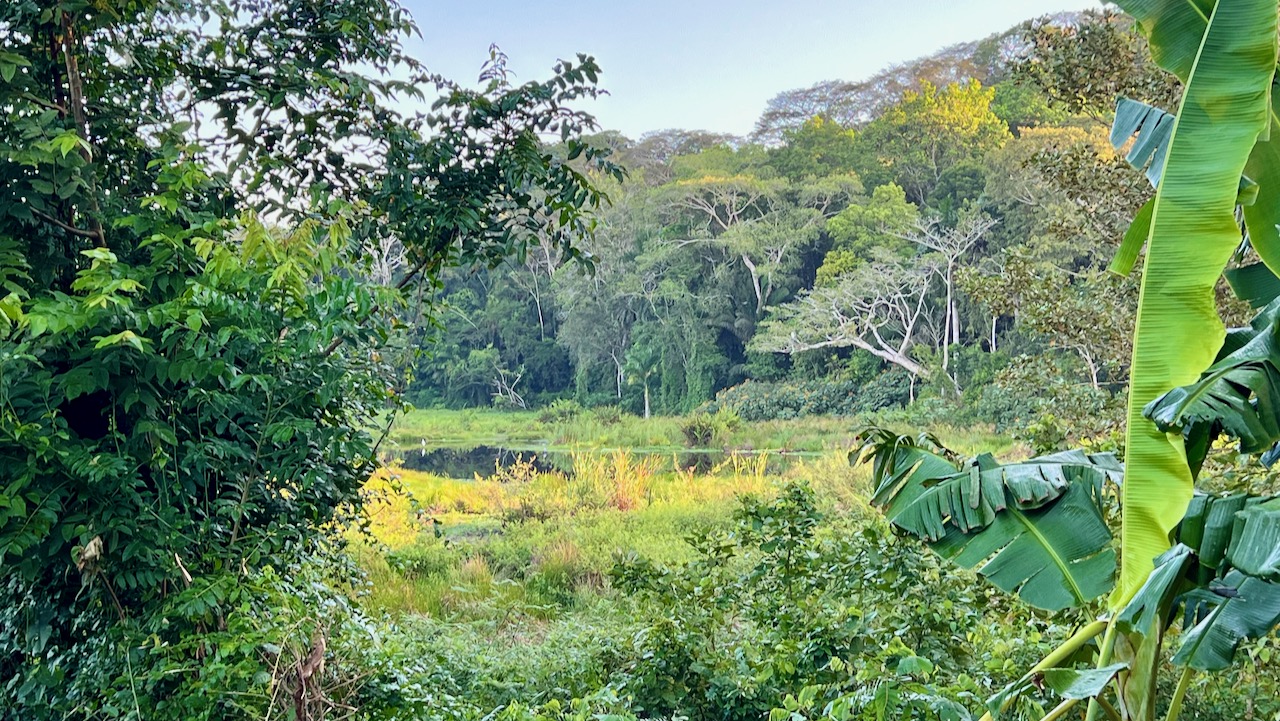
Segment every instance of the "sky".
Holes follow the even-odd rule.
[[[951,44],[979,39],[1031,18],[1059,11],[1102,7],[1098,0],[712,0],[403,0],[424,36],[413,40],[410,51],[433,71],[458,81],[473,81],[494,43],[508,55],[518,82],[546,78],[557,58],[574,58],[578,52],[594,55],[602,68],[601,84],[610,95],[582,107],[596,115],[604,129],[619,130],[630,137],[665,128],[698,129],[748,135],[769,99],[780,92],[832,79],[859,80],[886,66],[924,56]]]

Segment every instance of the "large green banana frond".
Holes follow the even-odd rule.
[[[1123,0],[1117,4],[1136,19],[1140,28],[1148,38],[1153,58],[1161,67],[1187,82],[1200,52],[1200,45],[1215,8],[1215,0]],[[1272,87],[1268,122],[1250,156],[1244,173],[1259,186],[1258,201],[1245,206],[1243,213],[1251,242],[1262,260],[1274,274],[1280,275],[1280,192],[1280,98]]]
[[[1156,558],[1169,548],[1171,534],[1187,507],[1193,487],[1181,435],[1165,433],[1141,413],[1149,402],[1172,388],[1193,382],[1215,357],[1225,333],[1214,302],[1214,285],[1241,237],[1233,214],[1245,164],[1259,137],[1270,125],[1270,88],[1276,64],[1276,0],[1242,0],[1159,2],[1152,0],[1126,0],[1119,3],[1148,32],[1156,60],[1182,78],[1187,85],[1170,133],[1162,176],[1152,208],[1147,255],[1137,317],[1129,403],[1123,507],[1121,578],[1114,601],[1121,605],[1145,582]]]
[[[1116,563],[1110,535],[1099,506],[1103,484],[1109,479],[1117,483],[1123,470],[1110,454],[1090,455],[1077,451],[1048,455],[1021,463],[1002,465],[986,454],[958,466],[942,454],[907,439],[896,439],[890,434],[880,434],[865,450],[864,458],[873,459],[876,490],[874,501],[894,525],[927,541],[937,553],[966,568],[972,568],[1005,591],[1014,592],[1031,605],[1052,611],[1081,605],[1111,590]]]
[[[1159,66],[1172,73],[1185,83],[1189,80],[1197,60],[1201,54],[1201,42],[1204,37],[1216,4],[1215,0],[1122,0],[1116,3],[1137,21],[1139,28],[1148,39],[1153,59]]]
[[[1275,301],[1258,315],[1251,326],[1230,331],[1216,360],[1195,383],[1175,388],[1157,398],[1146,407],[1145,413],[1161,430],[1182,432],[1186,441],[1188,460],[1193,472],[1198,472],[1210,444],[1223,432],[1239,440],[1241,452],[1249,454],[1264,453],[1280,440],[1280,301]]]

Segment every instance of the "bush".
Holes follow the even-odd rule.
[[[814,415],[851,416],[905,405],[910,397],[910,378],[904,371],[890,370],[879,373],[870,382],[862,383],[850,380],[822,380],[772,383],[749,380],[736,386],[722,390],[705,409],[712,412],[731,411],[748,422],[791,419]]]
[[[675,566],[658,565],[634,554],[620,560],[611,574],[615,586],[640,602],[645,625],[633,635],[627,663],[615,682],[634,698],[634,712],[641,717],[686,717],[695,721],[755,721],[782,707],[798,713],[778,718],[820,717],[826,703],[841,697],[848,713],[836,718],[934,718],[928,710],[946,710],[940,718],[965,718],[962,706],[993,691],[1051,647],[1040,635],[1050,627],[969,574],[943,568],[941,559],[909,542],[902,543],[878,523],[858,529],[821,513],[814,493],[805,483],[791,483],[774,500],[743,499],[730,528],[700,532],[690,538],[695,559]],[[814,699],[817,693],[824,701],[803,710],[797,698]],[[1023,628],[1023,635],[1012,639],[998,629]],[[991,677],[978,682],[970,675],[981,668]],[[885,717],[874,714],[886,706],[897,711]]]
[[[359,708],[364,718],[399,719],[419,718],[438,704],[448,703],[424,682],[429,672],[405,647],[403,637],[394,627],[365,616],[348,600],[354,589],[334,585],[333,576],[351,577],[358,571],[329,552],[313,550],[297,554],[306,560],[278,569],[270,565],[244,573],[234,569],[202,575],[171,592],[154,616],[120,620],[107,608],[79,614],[81,638],[23,669],[21,676],[5,678],[10,702],[0,705],[0,718],[146,718],[183,720],[247,718],[322,718],[329,708]],[[0,604],[0,654],[10,653],[28,626],[22,619],[39,618],[49,599],[16,596],[11,583]]]
[[[613,426],[622,422],[623,418],[623,413],[619,406],[600,406],[593,409],[592,413],[597,421],[602,425],[607,426]]]
[[[539,410],[537,416],[538,421],[545,424],[559,423],[575,419],[584,412],[583,406],[573,399],[557,399],[547,406]]]
[[[680,430],[684,437],[686,445],[691,448],[709,448],[719,434],[721,426],[714,415],[704,412],[699,412],[691,415],[682,422]]]

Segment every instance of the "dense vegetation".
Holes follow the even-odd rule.
[[[1272,463],[1280,454],[1280,131],[1276,0],[1124,0],[1125,11],[1051,17],[853,82],[830,82],[776,96],[750,139],[671,129],[632,140],[600,129],[579,103],[598,95],[595,59],[560,60],[547,80],[515,84],[497,47],[473,88],[433,74],[403,51],[413,21],[391,0],[67,0],[0,5],[0,666],[0,719],[436,719],[440,721],[1036,719],[1279,719],[1280,509]],[[413,470],[435,445],[502,448],[493,465],[473,474]]]
[[[675,129],[632,140],[612,133],[598,136],[631,171],[627,183],[608,189],[614,203],[602,214],[600,231],[585,247],[595,262],[590,275],[546,248],[492,269],[457,269],[443,275],[441,327],[409,396],[417,405],[538,407],[566,397],[587,406],[618,405],[635,414],[669,414],[727,407],[751,421],[819,414],[854,415],[926,400],[922,412],[1014,426],[1043,416],[1076,438],[1103,433],[1119,421],[1114,396],[1125,386],[1137,282],[1105,272],[1130,221],[1152,189],[1108,142],[1107,127],[1117,94],[1172,110],[1178,82],[1151,63],[1143,37],[1124,15],[1088,13],[1041,21],[892,70],[861,84],[826,84],[776,97],[751,140]]]

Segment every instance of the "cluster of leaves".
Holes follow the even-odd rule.
[[[0,635],[0,717],[67,718],[141,714],[158,718],[221,718],[242,699],[253,715],[291,693],[309,694],[306,677],[285,683],[268,670],[266,701],[260,697],[263,638],[293,639],[292,620],[248,613],[289,593],[276,579],[357,512],[378,447],[377,430],[400,405],[407,289],[455,262],[495,263],[539,238],[570,257],[603,197],[585,172],[618,170],[580,136],[593,122],[571,105],[594,94],[598,69],[590,58],[561,62],[550,80],[513,86],[496,51],[474,92],[428,74],[402,52],[401,41],[415,27],[398,5],[380,0],[328,3],[9,2],[0,11],[0,109],[0,542],[0,572],[7,618]],[[432,86],[445,92],[431,114],[405,115],[392,107]],[[403,265],[380,268],[374,249],[403,246]],[[565,151],[556,155],[540,139],[554,132]],[[323,629],[307,648],[323,657]]]
[[[430,682],[432,669],[409,650],[408,639],[393,626],[365,615],[348,597],[355,592],[348,582],[360,571],[330,548],[315,546],[293,555],[286,566],[263,566],[246,574],[233,569],[201,576],[190,587],[173,590],[151,616],[120,621],[105,609],[77,615],[76,630],[85,637],[72,653],[35,629],[29,629],[46,660],[39,672],[8,678],[15,686],[7,692],[14,718],[63,718],[69,708],[84,718],[261,718],[274,715],[297,718],[422,718],[428,711],[460,718],[462,706]],[[15,596],[16,586],[10,581],[0,614],[9,628],[26,626],[32,616],[57,615],[44,597]],[[13,639],[5,638],[5,653],[13,652]]]
[[[867,382],[830,379],[802,381],[761,382],[749,380],[719,392],[714,400],[705,407],[712,412],[722,409],[730,409],[748,422],[798,418],[813,415],[853,416],[904,405],[909,401],[909,377],[902,371],[885,371]]]
[[[988,623],[1038,623],[990,597],[972,582],[945,576],[930,555],[918,553],[876,525],[851,533],[823,518],[813,491],[805,484],[789,484],[772,501],[744,500],[730,529],[709,531],[691,537],[696,559],[679,566],[659,566],[638,557],[625,558],[612,572],[614,586],[639,599],[647,622],[634,638],[636,658],[623,670],[618,687],[631,697],[635,711],[649,715],[680,715],[696,719],[753,719],[772,711],[774,718],[897,718],[945,709],[943,718],[969,718],[960,704],[982,691],[984,684],[968,674],[984,667],[997,678],[1007,670],[1008,659],[1034,655],[1037,644],[1017,645],[982,631]],[[929,683],[945,677],[945,687]]]

